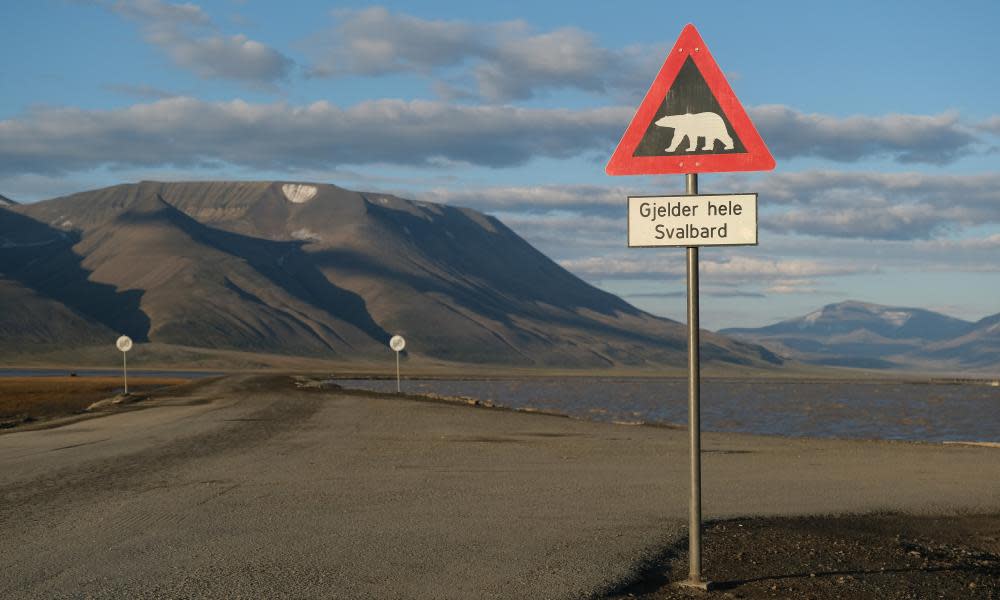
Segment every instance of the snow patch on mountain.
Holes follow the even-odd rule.
[[[817,310],[802,317],[802,322],[800,326],[804,327],[808,325],[814,324],[823,316],[824,312],[823,310]]]
[[[913,316],[911,312],[897,311],[891,311],[883,310],[878,313],[880,317],[898,327],[902,326]]]
[[[295,203],[303,203],[307,202],[317,195],[318,189],[316,186],[304,184],[283,184],[282,191],[288,201]]]

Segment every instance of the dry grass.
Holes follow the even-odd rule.
[[[123,388],[122,378],[116,377],[64,377],[22,377],[0,378],[0,426],[10,426],[25,422],[79,413],[95,402],[119,394]],[[158,388],[185,383],[190,380],[178,378],[129,378],[129,393],[143,393]]]

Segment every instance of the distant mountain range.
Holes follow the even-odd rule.
[[[995,370],[1000,368],[1000,313],[974,323],[923,309],[886,306],[855,301],[828,305],[807,315],[759,328],[725,328],[718,333],[765,345],[782,356],[815,364],[869,368],[916,368],[938,370]]]
[[[18,204],[18,203],[2,195],[0,195],[0,206],[14,206]]]
[[[531,366],[601,367],[627,365],[685,365],[686,327],[651,315],[580,280],[535,249],[496,219],[465,208],[404,200],[390,195],[353,192],[332,185],[282,182],[144,182],[99,189],[27,205],[3,204],[0,212],[0,356],[111,344],[121,332],[141,343],[345,359],[386,356],[390,334],[405,335],[409,354],[446,361]],[[705,332],[702,353],[707,363],[771,366],[782,361],[762,347]]]

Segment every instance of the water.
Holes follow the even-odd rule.
[[[12,369],[0,368],[0,377],[64,377],[74,373],[80,377],[108,377],[121,376],[123,371],[119,370],[81,369],[77,370],[67,369]],[[145,377],[195,379],[225,374],[221,372],[193,371],[129,370],[128,377]]]
[[[975,441],[1000,442],[1000,388],[980,385],[897,383],[752,381],[748,380],[702,380],[702,428],[706,431],[755,433],[790,436],[927,441]],[[687,424],[687,379],[553,378],[522,380],[404,380],[403,391],[407,393],[473,397],[506,407],[543,409],[590,420]],[[344,380],[336,382],[348,388],[395,392],[396,380]]]

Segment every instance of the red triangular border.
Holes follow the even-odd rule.
[[[606,167],[608,175],[640,175],[772,170],[776,162],[732,90],[694,25],[688,24],[683,30],[634,116]],[[746,150],[746,153],[701,154],[686,156],[633,156],[687,57],[691,57]]]

